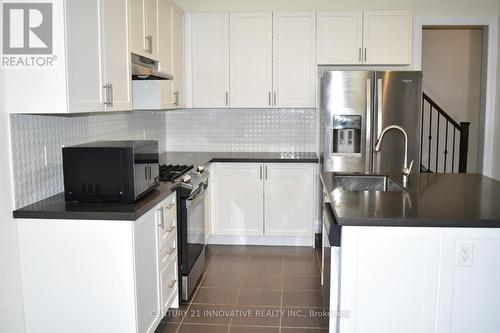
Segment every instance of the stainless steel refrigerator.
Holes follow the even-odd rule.
[[[400,131],[390,131],[385,135],[381,152],[374,152],[374,145],[383,128],[390,125],[398,125],[404,128],[408,136],[408,163],[413,160],[414,164],[413,172],[419,172],[420,163],[421,127],[422,73],[418,71],[351,71],[323,70],[321,74],[321,125],[320,148],[324,171],[347,172],[401,174],[404,157],[404,137]]]

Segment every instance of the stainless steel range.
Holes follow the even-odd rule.
[[[178,249],[180,284],[180,299],[183,301],[188,301],[192,294],[205,269],[205,195],[208,188],[209,180],[209,173],[201,166],[197,167],[195,171],[192,166],[181,165],[169,166],[160,166],[160,180],[173,181],[177,183],[177,198],[178,242],[179,246]]]

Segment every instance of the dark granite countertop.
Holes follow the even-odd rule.
[[[500,182],[488,177],[477,174],[441,174],[425,173],[412,175],[406,192],[394,192],[346,191],[339,187],[335,179],[335,173],[321,172],[322,183],[331,200],[331,207],[337,224],[341,226],[376,226],[421,227],[457,227],[496,228],[500,227]],[[393,177],[396,181],[400,182],[400,177]]]
[[[170,182],[162,182],[155,189],[136,202],[128,204],[122,203],[84,203],[66,202],[63,192],[14,211],[13,214],[14,218],[45,219],[78,219],[101,220],[136,220],[147,212],[175,191],[175,184]],[[300,152],[294,153],[267,152],[235,153],[211,152],[167,152],[160,155],[160,164],[180,164],[207,165],[212,162],[252,162],[271,163],[275,162],[300,163],[318,163],[317,153],[304,153]]]
[[[214,162],[220,162],[273,163],[318,163],[319,159],[316,153],[312,152],[227,152],[167,152],[161,155],[161,163],[176,164],[182,164],[205,165]]]

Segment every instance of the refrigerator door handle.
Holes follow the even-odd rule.
[[[372,154],[373,150],[372,143],[372,133],[373,129],[372,122],[372,80],[367,78],[366,83],[366,103],[365,138],[364,150],[365,162],[365,171],[372,172]]]
[[[377,117],[377,123],[375,124],[377,129],[374,138],[375,142],[376,141],[382,130],[383,122],[382,115],[383,117],[383,97],[382,99],[383,93],[383,80],[381,79],[377,79],[377,109],[376,113]]]

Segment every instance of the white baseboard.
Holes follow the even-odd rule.
[[[312,236],[290,236],[286,237],[276,236],[241,236],[211,235],[207,243],[209,244],[226,245],[253,245],[276,246],[307,246],[314,247],[314,241]]]

